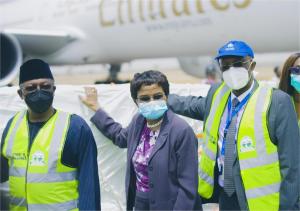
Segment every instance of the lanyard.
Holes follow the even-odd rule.
[[[226,138],[230,124],[234,116],[237,115],[237,114],[247,102],[249,99],[252,93],[251,91],[250,93],[248,93],[246,97],[238,104],[238,106],[231,111],[231,99],[229,100],[227,108],[228,109],[228,113],[227,117],[226,124],[223,137],[221,152],[221,155],[225,156],[225,148]]]

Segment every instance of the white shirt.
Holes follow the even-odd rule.
[[[222,143],[223,143],[224,131],[226,126],[226,122],[228,114],[228,104],[227,102],[225,109],[224,109],[220,124],[219,131],[218,136],[219,134],[218,145],[218,163],[219,171],[224,165],[224,157],[225,156],[221,155]],[[231,103],[234,98],[237,98],[239,101],[240,102],[250,93],[254,86],[254,81],[253,81],[251,86],[249,89],[239,96],[235,96],[233,92],[231,92],[230,97]],[[237,115],[237,121],[236,128],[237,128],[240,122],[246,103],[239,111],[236,115]],[[223,170],[222,175],[219,175],[219,180],[218,178],[219,184],[222,188],[224,185],[224,179],[223,174],[224,176],[224,172]],[[236,132],[235,138],[237,138],[237,129]]]

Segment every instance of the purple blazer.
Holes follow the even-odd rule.
[[[149,185],[150,189],[149,196],[150,210],[186,210],[201,209],[201,203],[198,197],[197,191],[198,185],[198,177],[197,173],[198,169],[197,139],[191,127],[182,119],[169,110],[165,113],[161,127],[159,136],[149,159]],[[91,119],[91,120],[104,135],[113,141],[113,143],[121,148],[127,148],[127,167],[126,172],[125,187],[127,203],[127,210],[132,210],[134,206],[136,185],[136,177],[132,163],[132,158],[140,139],[142,129],[145,123],[145,118],[139,114],[135,115],[127,128],[123,128],[120,124],[116,122],[102,110],[100,108]]]

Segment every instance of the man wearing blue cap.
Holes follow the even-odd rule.
[[[9,209],[16,210],[100,210],[100,191],[97,162],[97,151],[95,141],[92,133],[89,127],[82,118],[74,114],[69,114],[56,109],[52,106],[54,95],[56,89],[51,71],[48,64],[39,59],[31,59],[23,64],[20,69],[19,86],[18,94],[24,101],[29,109],[17,113],[7,124],[2,136],[1,147],[1,182],[9,181],[10,196]]]
[[[212,86],[205,98],[192,96],[183,97],[175,95],[169,95],[168,103],[170,108],[177,113],[185,116],[204,121],[204,138],[203,151],[199,165],[199,182],[198,191],[204,203],[209,202],[219,202],[220,210],[297,210],[299,197],[299,156],[300,138],[296,114],[289,96],[281,91],[260,85],[254,78],[253,71],[255,67],[254,54],[252,50],[244,41],[230,41],[220,48],[216,58],[222,72],[223,82]]]

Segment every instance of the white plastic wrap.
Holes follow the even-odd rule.
[[[112,144],[111,141],[104,137],[89,120],[94,113],[80,102],[78,95],[84,95],[83,86],[59,85],[55,93],[54,103],[54,107],[71,113],[75,113],[84,118],[91,127],[95,138],[98,150],[98,163],[101,191],[101,205],[103,210],[125,210],[125,186],[124,184],[125,178],[126,150],[120,149]],[[138,111],[130,96],[130,92],[128,83],[123,85],[92,85],[98,89],[100,106],[116,120],[121,123],[124,127],[128,125],[133,115]],[[2,133],[8,120],[18,111],[26,108],[26,106],[17,94],[18,87],[5,87],[0,89],[0,136]],[[175,84],[171,84],[171,93],[186,95],[206,96],[209,87],[205,85]],[[193,128],[196,134],[202,133],[202,122],[192,120],[188,118],[184,118]]]

